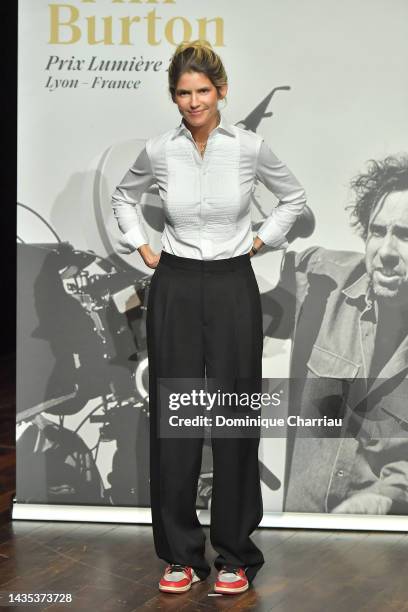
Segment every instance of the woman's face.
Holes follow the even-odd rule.
[[[216,122],[218,115],[218,111],[217,104],[218,100],[224,98],[227,92],[227,84],[219,88],[221,94],[218,94],[217,89],[206,75],[200,72],[185,72],[179,79],[176,88],[174,101],[177,105],[180,113],[188,124],[195,127],[211,126]]]

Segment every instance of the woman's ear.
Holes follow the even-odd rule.
[[[218,97],[220,100],[225,98],[228,90],[228,86],[226,83],[218,88]]]

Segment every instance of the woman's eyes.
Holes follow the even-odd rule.
[[[208,93],[210,90],[207,88],[199,90],[198,89],[198,93]],[[181,96],[185,96],[190,94],[190,92],[180,92],[179,95]]]

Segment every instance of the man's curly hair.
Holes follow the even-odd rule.
[[[347,207],[351,212],[351,223],[353,227],[356,227],[362,238],[366,240],[368,233],[369,221],[371,212],[385,194],[396,191],[408,190],[408,155],[405,154],[396,156],[389,156],[381,161],[369,160],[367,172],[357,175],[351,182],[351,187],[355,193],[355,203]]]

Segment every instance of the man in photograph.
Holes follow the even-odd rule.
[[[364,240],[364,253],[328,250],[314,246],[301,253],[287,252],[283,262],[280,282],[269,296],[272,300],[272,324],[266,335],[282,338],[292,337],[289,397],[289,414],[298,416],[300,423],[323,417],[341,419],[342,427],[309,427],[300,425],[288,428],[284,510],[290,512],[317,512],[379,514],[406,514],[408,510],[408,378],[408,156],[398,156],[370,162],[369,169],[352,180],[356,203],[351,207],[352,223]]]

